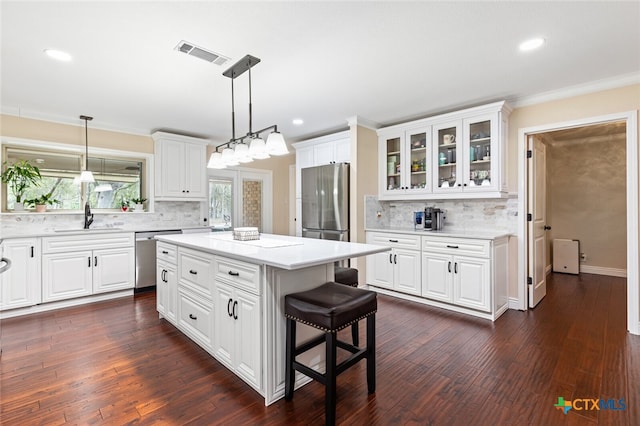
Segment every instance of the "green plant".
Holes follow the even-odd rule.
[[[132,197],[131,202],[135,204],[141,204],[143,203],[148,199],[144,198],[133,198]]]
[[[46,193],[48,194],[43,194],[37,197],[32,199],[24,200],[25,206],[45,205],[62,204],[59,200],[53,198],[52,193]]]
[[[129,201],[123,199],[123,200],[120,201],[120,206],[123,207],[129,207]]]
[[[22,201],[22,197],[25,191],[30,185],[39,186],[41,177],[39,168],[30,164],[27,160],[20,160],[8,167],[6,160],[3,164],[6,168],[0,177],[3,183],[7,183],[15,196],[18,203]]]

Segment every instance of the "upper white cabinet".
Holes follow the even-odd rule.
[[[335,163],[350,162],[350,137],[349,130],[292,144],[296,152],[296,198],[300,198],[301,194],[300,190],[301,176],[300,170],[304,168],[318,166]]]
[[[388,200],[403,199],[499,198],[507,196],[506,167],[506,146],[507,122],[511,109],[504,101],[389,127],[379,130],[379,198]]]
[[[0,276],[0,310],[5,310],[36,305],[41,302],[41,261],[40,238],[20,238],[5,240],[3,244],[4,255],[12,261],[12,267]]]
[[[206,198],[206,152],[207,140],[161,132],[156,132],[152,136],[155,142],[155,196],[157,200],[202,200]]]

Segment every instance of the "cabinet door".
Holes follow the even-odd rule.
[[[42,298],[43,302],[48,302],[90,295],[92,294],[92,280],[93,262],[92,251],[83,251],[79,252],[60,253],[43,255],[42,270],[42,283],[43,291]]]
[[[366,269],[367,267],[367,283],[371,285],[392,289],[393,287],[393,252],[383,252],[367,256]]]
[[[134,288],[135,262],[134,248],[121,248],[117,249],[93,250],[93,293],[100,293],[124,289]]]
[[[186,192],[186,197],[191,199],[202,198],[206,198],[207,194],[206,185],[206,147],[201,145],[193,144],[184,144],[184,189]]]
[[[160,148],[156,154],[160,156],[160,167],[156,172],[156,176],[159,181],[160,193],[156,192],[156,196],[167,197],[184,197],[185,184],[184,177],[184,163],[185,159],[183,147],[184,143],[174,141],[165,140],[155,145]],[[158,187],[158,181],[155,186]]]
[[[420,252],[416,251],[399,249],[393,249],[394,277],[394,289],[402,292],[416,295],[420,295],[421,291],[421,282],[420,278],[421,274],[420,259]]]
[[[490,260],[486,259],[458,256],[454,256],[454,286],[453,302],[458,305],[489,312],[490,310]]]
[[[178,290],[177,285],[178,281],[176,267],[171,264],[166,264],[166,271],[165,276],[166,284],[165,313],[165,318],[175,325],[177,322],[177,296]]]
[[[217,281],[215,286],[214,295],[214,306],[216,306],[215,314],[214,327],[213,346],[214,354],[219,361],[233,369],[234,338],[235,334],[233,311],[233,288],[226,284]]]
[[[198,344],[207,350],[211,350],[212,346],[212,330],[213,314],[211,304],[203,303],[199,298],[185,292],[179,291],[178,296],[179,312],[178,327]]]
[[[334,142],[334,157],[333,161],[337,163],[350,162],[351,146],[351,141],[349,137],[345,139],[341,139]]]
[[[329,142],[325,143],[321,143],[313,146],[314,164],[315,166],[326,165],[334,162],[335,154],[335,146],[333,142]]]
[[[403,168],[405,186],[409,193],[426,193],[430,192],[432,187],[431,156],[431,139],[430,128],[423,128],[406,132],[405,139],[406,143],[404,148],[406,161],[407,166]]]
[[[233,303],[232,312],[235,323],[235,331],[234,335],[235,339],[234,364],[236,373],[247,382],[253,385],[256,389],[260,389],[261,385],[261,357],[262,350],[261,343],[261,319],[260,298],[244,291],[236,289]]]
[[[453,302],[453,263],[452,256],[433,253],[423,253],[422,258],[423,278],[422,287],[422,296],[435,300],[449,302]]]
[[[404,191],[405,182],[402,179],[402,172],[405,166],[402,164],[405,162],[404,155],[402,148],[404,144],[404,134],[401,135],[383,136],[379,139],[379,163],[381,180],[380,181],[380,193],[383,195],[396,195]]]
[[[433,189],[433,193],[442,193],[461,192],[463,180],[461,176],[462,169],[460,166],[462,159],[462,142],[461,119],[456,121],[441,123],[433,125],[433,143],[434,147],[433,164],[433,170],[435,171]]]
[[[500,154],[498,118],[497,112],[478,116],[463,120],[463,151],[465,160],[463,171],[464,178],[463,183],[464,190],[470,192],[486,192],[499,190],[499,178]]]
[[[167,272],[167,268],[165,262],[158,261],[156,265],[156,309],[161,317],[166,317],[167,308],[168,286],[168,282],[166,276]]]
[[[7,239],[3,244],[4,256],[12,261],[12,267],[0,276],[0,289],[1,293],[0,306],[2,310],[36,305],[41,302],[42,295],[41,276],[40,271],[41,265],[40,240],[35,238]]]
[[[301,198],[301,169],[311,167],[314,165],[314,156],[313,147],[308,147],[304,148],[297,148],[296,151],[296,198]],[[301,216],[296,216],[299,218]]]

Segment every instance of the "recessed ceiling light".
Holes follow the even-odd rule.
[[[51,49],[45,49],[44,52],[50,57],[57,60],[64,61],[69,61],[72,59],[71,55],[65,52],[57,50]]]
[[[545,39],[543,38],[533,38],[523,42],[519,45],[519,49],[522,51],[528,51],[536,49],[540,47],[545,43]]]
[[[292,123],[295,125],[300,125],[304,124],[304,121],[302,119],[298,118],[294,119],[293,118]]]

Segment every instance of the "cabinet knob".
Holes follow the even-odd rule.
[[[197,320],[197,317],[195,315],[191,314],[189,314],[189,318],[193,320]]]
[[[163,254],[168,254],[168,251],[163,250],[162,253]]]
[[[195,275],[197,275],[197,271],[193,270],[189,270],[189,273]]]
[[[551,226],[549,226],[545,225],[543,229],[546,230],[551,230]]]

